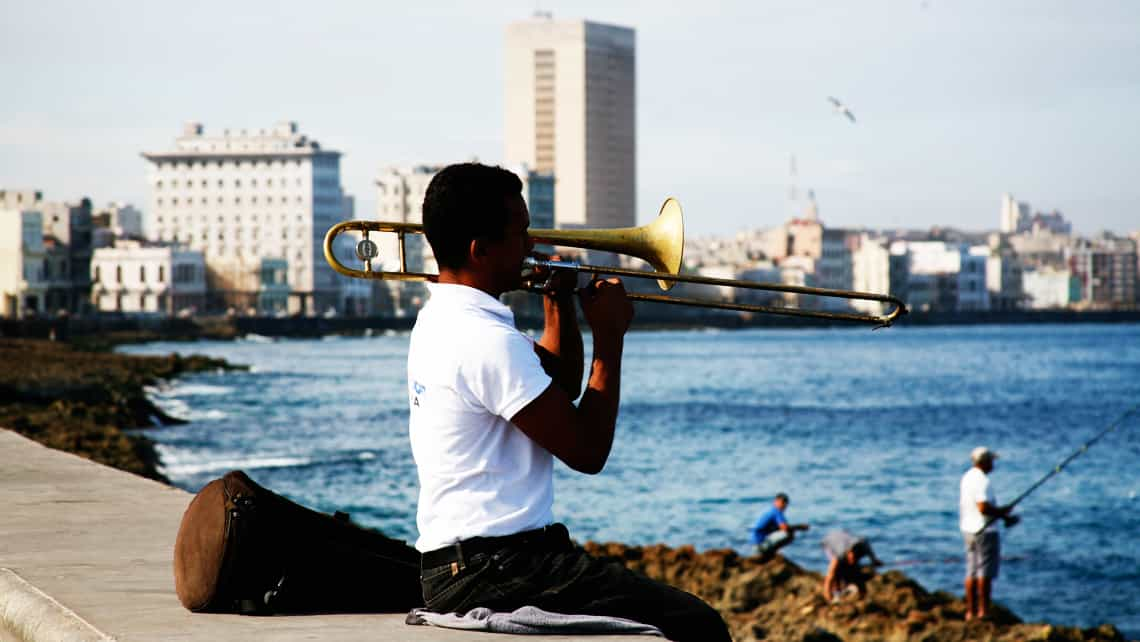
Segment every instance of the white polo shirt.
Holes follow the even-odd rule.
[[[495,298],[478,289],[452,284],[428,284],[430,299],[422,309],[411,334],[408,361],[408,389],[410,409],[410,439],[420,484],[417,523],[419,534],[415,547],[424,553],[470,537],[507,535],[553,523],[552,456],[508,420],[542,393],[553,381],[543,370],[531,340],[516,329],[512,312]]]
[[[963,476],[960,483],[960,530],[966,533],[975,533],[984,527],[986,520],[985,516],[979,511],[977,504],[984,501],[992,506],[996,506],[996,498],[987,474],[977,467],[971,467]]]

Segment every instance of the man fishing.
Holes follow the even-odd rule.
[[[980,445],[971,452],[972,467],[964,474],[960,482],[960,525],[966,548],[966,573],[965,582],[966,620],[986,618],[990,607],[992,583],[998,576],[1000,561],[1000,537],[996,528],[987,528],[995,519],[1002,519],[1008,528],[1017,523],[1020,518],[1012,514],[1013,505],[999,506],[988,475],[993,470],[998,454]]]

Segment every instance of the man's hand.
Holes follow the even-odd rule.
[[[1005,527],[1009,528],[1014,526],[1020,522],[1020,516],[1010,514],[1003,518]]]
[[[628,329],[633,316],[633,307],[619,278],[599,279],[595,278],[579,292],[580,304],[587,321],[597,339],[613,339],[622,337]]]
[[[577,285],[577,272],[569,269],[553,269],[536,266],[532,276],[533,282],[541,284],[543,293],[556,298],[562,298],[572,295]],[[558,261],[563,259],[558,255],[548,256],[538,252],[532,252],[531,256],[536,259]]]

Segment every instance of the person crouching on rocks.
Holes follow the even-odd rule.
[[[861,597],[866,593],[866,583],[874,573],[863,569],[859,563],[862,558],[868,557],[872,566],[881,566],[882,562],[876,556],[869,542],[864,538],[856,536],[842,529],[829,531],[822,539],[822,545],[830,560],[827,572],[823,581],[822,590],[823,596],[830,601],[837,600],[853,591]]]
[[[807,524],[789,524],[784,514],[789,502],[788,496],[781,492],[776,495],[772,504],[758,519],[752,530],[752,543],[756,545],[756,552],[765,561],[771,559],[779,549],[793,542],[797,531],[807,531],[811,527]]]

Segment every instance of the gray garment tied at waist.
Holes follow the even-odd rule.
[[[515,634],[583,634],[620,633],[650,635],[664,637],[663,633],[655,627],[624,618],[607,616],[553,613],[531,606],[525,606],[511,612],[495,612],[483,607],[472,609],[465,614],[453,613],[437,613],[422,609],[414,609],[407,616],[406,623],[410,625],[429,625],[454,629]]]

